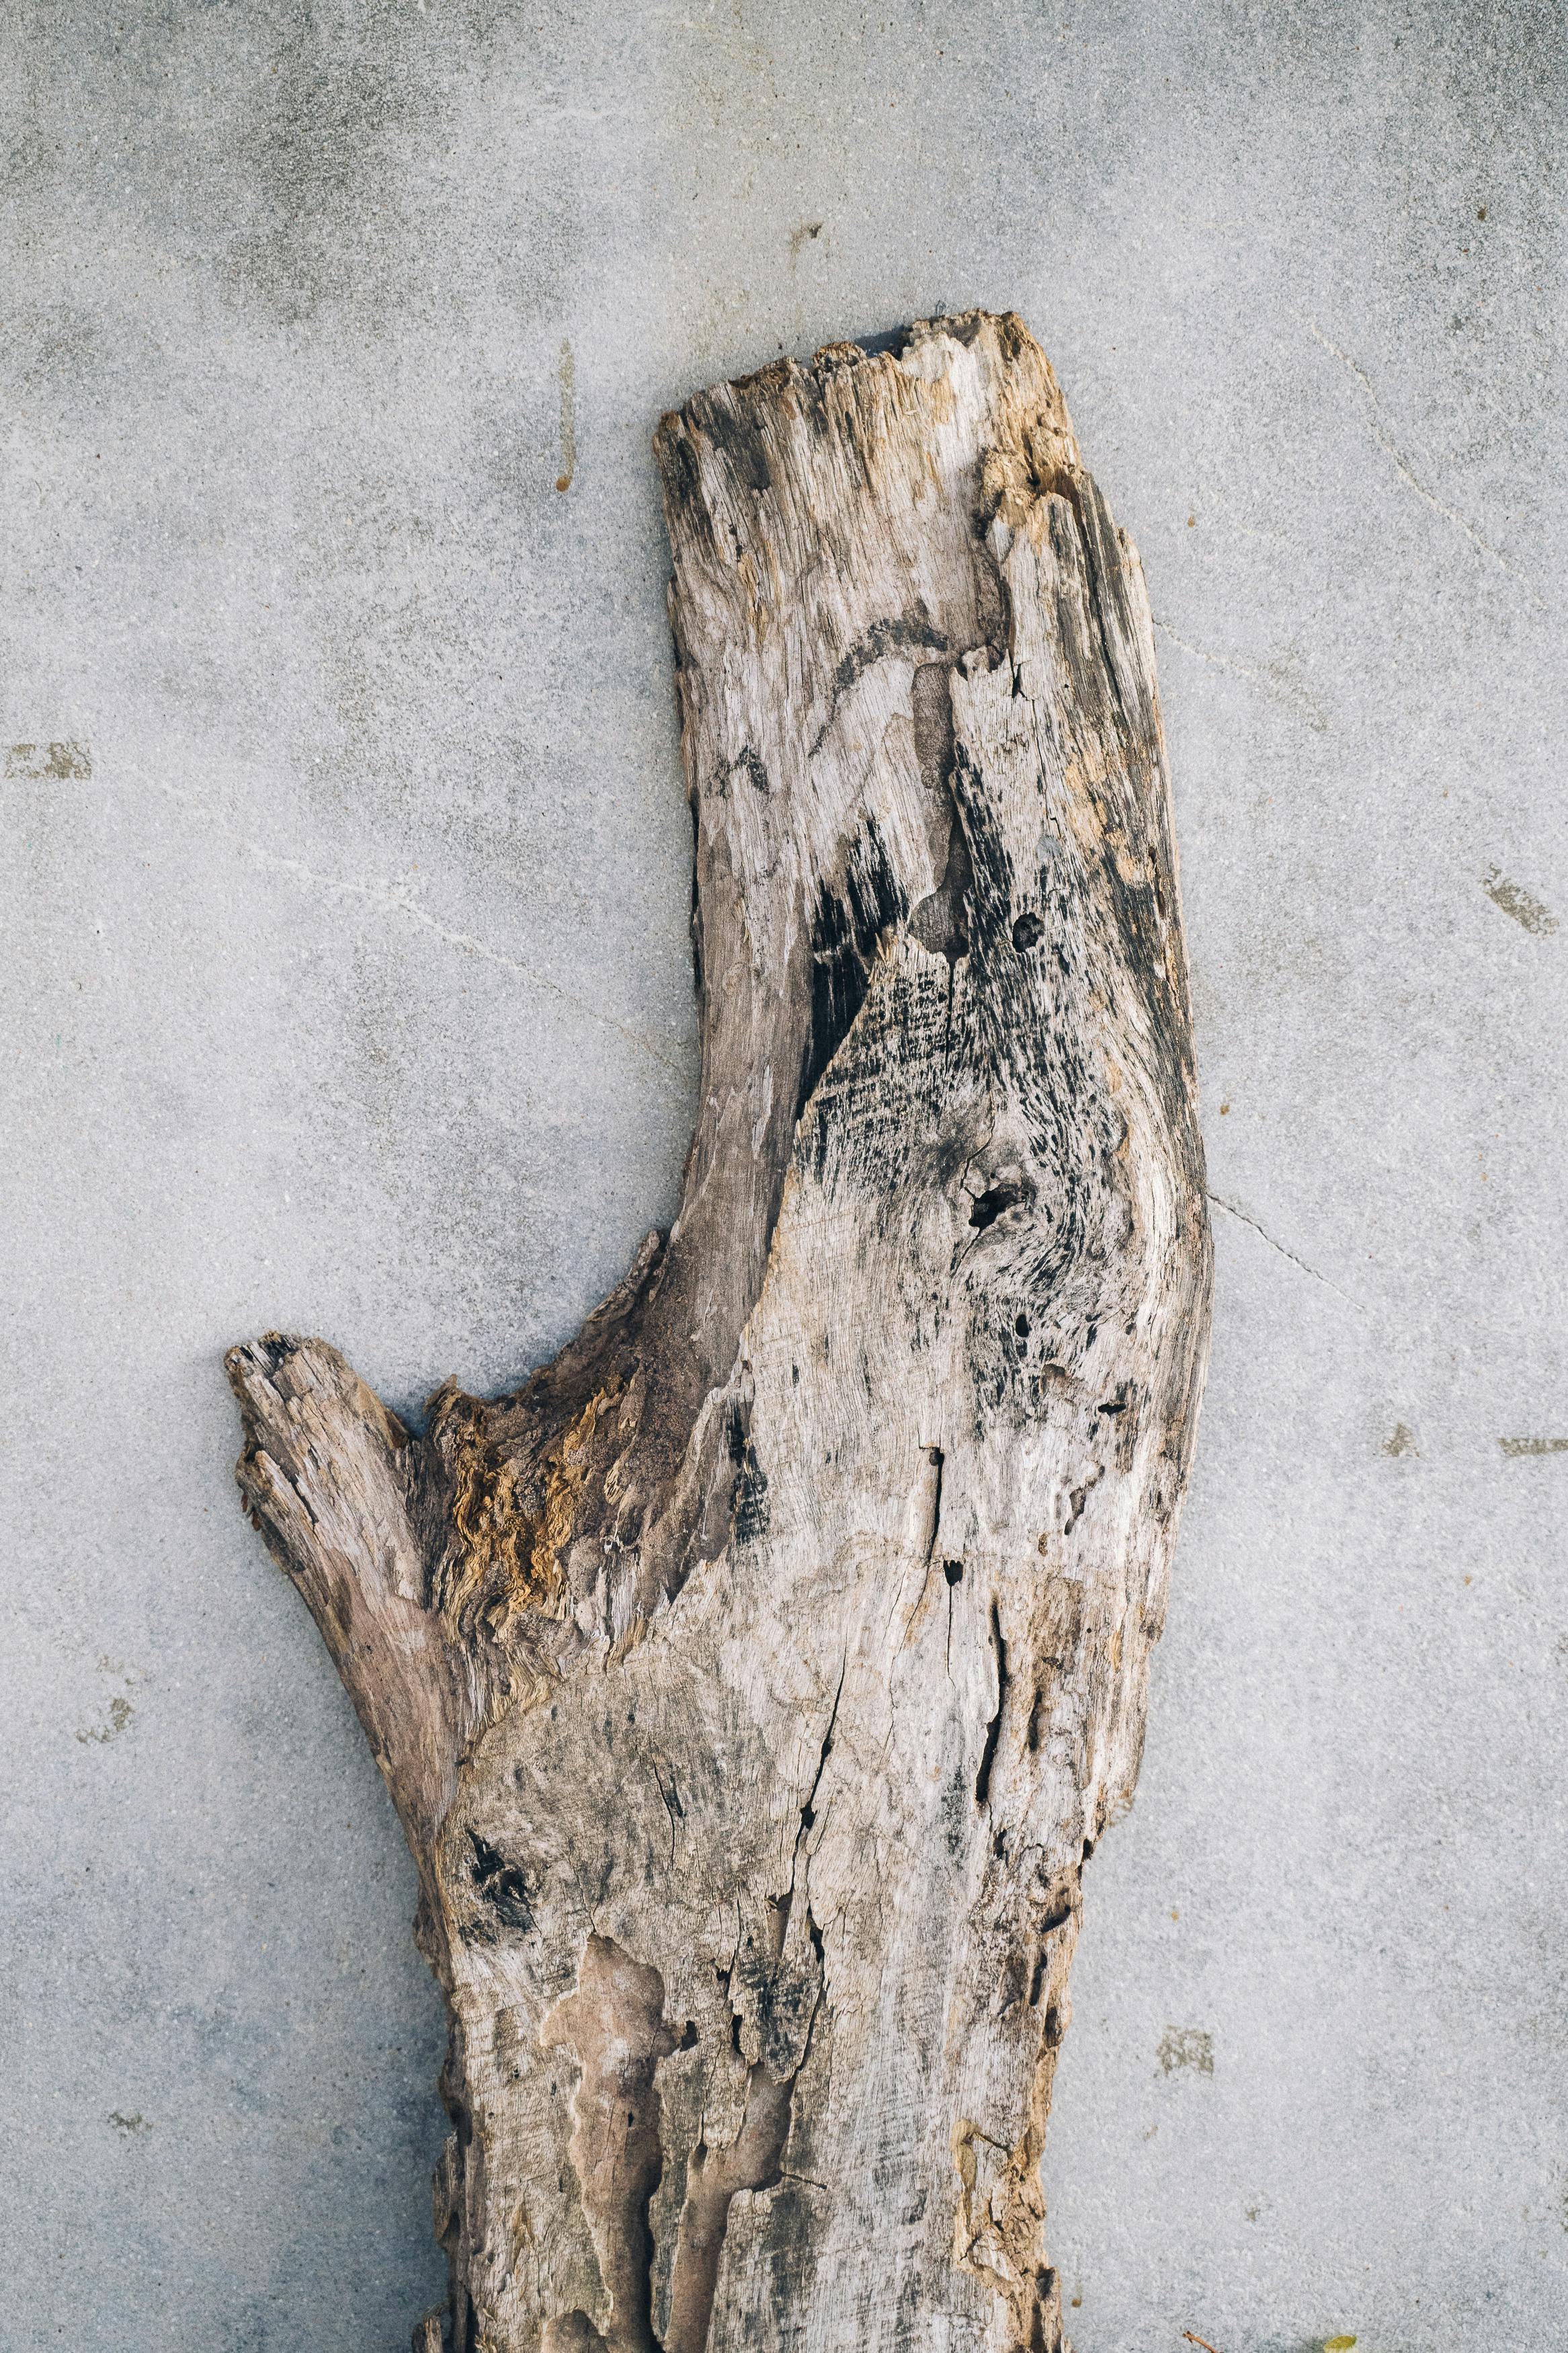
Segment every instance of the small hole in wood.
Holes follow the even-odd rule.
[[[1017,1205],[1022,1198],[1021,1188],[1016,1185],[1002,1184],[990,1188],[973,1201],[969,1223],[976,1230],[985,1230],[1006,1210]]]

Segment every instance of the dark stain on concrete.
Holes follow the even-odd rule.
[[[117,1697],[110,1702],[107,1725],[77,1732],[76,1738],[80,1745],[105,1744],[114,1739],[126,1729],[132,1718],[134,1712],[131,1703],[122,1697]]]
[[[17,743],[8,746],[5,756],[5,776],[13,780],[62,781],[89,779],[92,773],[89,753],[86,746],[77,742],[60,741],[47,744]]]
[[[1213,2037],[1207,2031],[1167,2026],[1157,2047],[1156,2056],[1165,2074],[1189,2069],[1198,2073],[1212,2076],[1215,2071]]]
[[[1558,920],[1542,903],[1523,889],[1501,875],[1494,865],[1482,879],[1482,887],[1494,903],[1530,934],[1540,936],[1552,934],[1558,929]]]
[[[323,311],[349,315],[368,336],[396,331],[425,308],[447,316],[474,289],[450,274],[452,252],[474,252],[473,222],[482,216],[488,252],[527,257],[524,265],[500,268],[506,298],[531,311],[560,310],[580,239],[577,194],[552,185],[551,176],[505,174],[501,158],[463,146],[463,114],[473,88],[519,47],[528,49],[530,79],[541,69],[538,38],[526,39],[512,11],[474,0],[426,10],[392,0],[368,0],[356,8],[299,7],[277,12],[265,44],[253,44],[217,199],[224,209],[229,186],[244,191],[244,214],[233,207],[223,259],[240,295],[287,327],[309,322]]]

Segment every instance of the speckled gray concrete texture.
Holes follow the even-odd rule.
[[[416,1890],[389,1806],[313,1628],[236,1507],[224,1345],[272,1324],[329,1335],[404,1409],[446,1376],[500,1387],[556,1346],[673,1205],[693,1098],[688,864],[649,433],[663,406],[776,354],[972,303],[1022,311],[1057,363],[1090,463],[1147,563],[1173,762],[1219,1257],[1213,1374],[1137,1806],[1096,1857],[1047,2168],[1051,2234],[1081,2353],[1290,2353],[1352,2335],[1366,2353],[1528,2353],[1562,2345],[1568,2299],[1564,1148],[1567,910],[1563,226],[1568,41],[1558,8],[1207,0],[884,0],[881,6],[526,0],[17,0],[4,26],[4,786],[5,1480],[3,2345],[216,2353],[394,2353],[444,2286],[428,2222],[442,2021],[408,1933]]]

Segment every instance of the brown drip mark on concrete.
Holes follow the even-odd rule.
[[[559,368],[561,471],[554,485],[558,492],[564,493],[571,490],[576,466],[574,378],[574,359],[570,340],[563,340],[561,346]]]

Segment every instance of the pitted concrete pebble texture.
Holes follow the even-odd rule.
[[[1174,768],[1220,1267],[1213,1371],[1137,1806],[1096,1856],[1048,2157],[1051,2241],[1081,2353],[1300,2353],[1338,2335],[1373,2353],[1555,2349],[1568,2302],[1563,1052],[1568,1035],[1563,199],[1568,32],[1555,6],[1058,0],[554,5],[552,0],[16,0],[0,37],[5,164],[4,950],[11,1079],[5,1183],[5,2212],[0,2343],[197,2353],[394,2353],[445,2287],[429,2226],[440,2006],[408,1939],[416,1890],[389,1804],[312,1626],[237,1509],[223,1346],[270,1324],[326,1334],[404,1410],[447,1375],[500,1387],[558,1345],[673,1205],[694,1096],[688,866],[650,432],[661,408],[710,380],[951,307],[1017,307],[1051,353],[1096,474],[1147,563]]]

